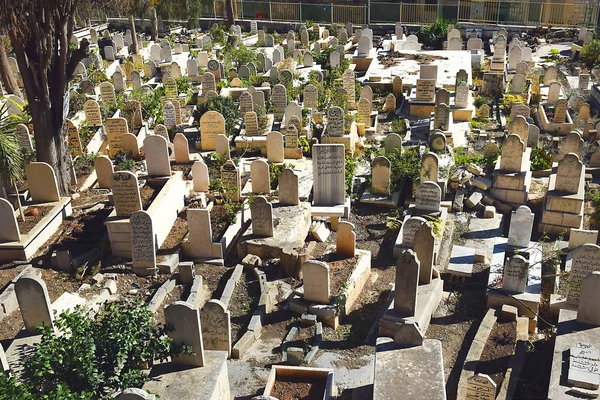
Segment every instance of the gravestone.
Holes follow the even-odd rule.
[[[506,139],[502,147],[500,162],[500,170],[508,172],[521,172],[522,166],[523,153],[525,150],[525,144],[518,135],[512,134]]]
[[[329,56],[329,61],[331,68],[334,68],[339,67],[340,63],[340,54],[336,52],[332,52]]]
[[[465,399],[482,400],[496,400],[496,384],[488,375],[479,373],[467,379],[466,394]]]
[[[549,86],[552,83],[557,81],[558,79],[558,71],[556,67],[552,65],[547,68],[547,69],[544,76],[544,84]]]
[[[417,189],[415,197],[415,206],[416,210],[422,211],[433,212],[440,212],[441,194],[441,190],[439,186],[436,182],[428,181],[424,181],[426,182],[421,182]]]
[[[26,173],[29,190],[32,201],[42,203],[59,201],[60,199],[55,172],[53,168],[49,164],[42,162],[32,162],[26,166]]]
[[[452,37],[449,41],[447,50],[452,51],[462,51],[463,49],[463,40],[459,37]]]
[[[394,299],[394,310],[400,317],[410,317],[415,315],[417,304],[417,295],[419,279],[420,263],[415,252],[410,249],[405,249],[397,260],[396,267]]]
[[[464,108],[468,106],[468,102],[469,90],[468,85],[466,82],[462,82],[456,87],[455,102],[455,106],[458,108]]]
[[[436,91],[435,98],[435,106],[439,105],[443,103],[449,105],[450,103],[450,94],[446,89],[442,88],[441,88]]]
[[[342,86],[344,90],[348,93],[348,103],[351,105],[355,103],[355,74],[353,70],[348,69],[343,72],[342,79]]]
[[[272,204],[263,196],[256,196],[250,205],[252,226],[252,233],[257,236],[264,237],[272,237],[274,232]]]
[[[203,345],[201,323],[199,310],[188,303],[181,301],[177,301],[164,308],[165,323],[174,327],[173,331],[168,332],[168,336],[172,339],[174,345],[183,345],[190,346],[194,354],[182,354],[172,357],[171,362],[177,364],[198,367],[204,366],[204,349]]]
[[[315,144],[312,149],[313,155],[313,189],[314,193],[313,200],[315,206],[332,206],[344,204],[345,200],[345,148],[343,144]]]
[[[566,122],[567,108],[567,100],[565,99],[561,99],[556,102],[554,117],[553,120],[554,123],[562,123]]]
[[[583,244],[588,243],[596,244],[598,240],[598,230],[590,230],[571,228],[570,231],[568,248],[573,248],[579,246]]]
[[[109,82],[104,82],[99,85],[100,91],[100,98],[103,104],[113,107],[116,105],[116,96],[114,86]]]
[[[428,223],[425,219],[421,217],[412,216],[407,219],[404,223],[402,227],[402,247],[409,248],[413,248],[415,236],[418,231],[423,224]]]
[[[78,130],[71,120],[67,119],[66,121],[67,125],[68,141],[69,148],[73,157],[83,155],[83,150]]]
[[[584,172],[584,168],[582,163],[577,155],[573,153],[568,153],[558,164],[555,187],[556,191],[564,193],[574,194],[578,193],[581,177]]]
[[[529,207],[523,205],[517,208],[517,210],[512,212],[508,236],[508,244],[517,247],[524,247],[526,248],[530,246],[531,235],[533,228],[534,219],[535,215],[531,211]]]
[[[511,83],[511,93],[522,94],[525,89],[526,77],[520,74],[517,74],[512,78]]]
[[[260,193],[265,194],[270,193],[270,176],[269,167],[268,163],[263,160],[254,160],[250,165],[251,174],[252,192],[256,194]]]
[[[440,129],[446,132],[449,128],[450,118],[450,107],[446,104],[442,103],[442,104],[435,106],[434,117],[434,129]]]
[[[561,92],[562,86],[559,82],[552,82],[549,87],[547,100],[548,104],[555,104],[559,98]]]
[[[378,194],[391,195],[391,164],[388,158],[382,156],[378,156],[373,160],[372,169],[372,175],[371,192],[374,194]]]
[[[205,98],[206,97],[208,92],[211,91],[216,91],[216,84],[215,77],[212,73],[208,72],[207,72],[202,75],[202,94]]]
[[[578,86],[579,92],[583,93],[586,90],[588,90],[590,79],[590,75],[588,74],[580,74],[579,77],[579,82]]]
[[[202,339],[205,350],[216,350],[227,351],[229,357],[231,353],[231,320],[230,313],[221,301],[216,299],[208,300],[200,312],[200,316],[202,328]]]
[[[187,163],[190,161],[189,146],[187,138],[181,133],[177,133],[174,138],[173,142],[174,146],[174,151],[175,159],[176,163]]]
[[[501,96],[503,91],[504,83],[504,75],[496,73],[484,73],[483,76],[482,94],[490,95],[495,96]]]
[[[215,141],[215,152],[220,155],[225,156],[226,160],[230,158],[230,145],[229,140],[226,135],[222,134],[218,134]]]
[[[361,98],[358,103],[357,123],[364,123],[366,128],[371,128],[371,102],[365,98]]]
[[[284,137],[284,144],[285,148],[291,148],[295,149],[298,148],[298,143],[299,137],[298,130],[294,124],[290,124],[286,129],[286,133]],[[290,120],[290,122],[298,120],[297,119],[297,117],[293,116]]]
[[[17,124],[15,128],[15,132],[18,138],[19,146],[22,149],[26,151],[31,152],[34,150],[31,138],[28,127],[24,124]]]
[[[244,120],[245,132],[246,136],[256,136],[259,134],[259,130],[257,113],[253,111],[249,111],[251,112],[246,112],[244,115]]]
[[[438,157],[435,153],[429,152],[423,156],[421,164],[420,177],[420,182],[428,182],[426,181],[438,182],[439,178],[439,161]]]
[[[118,217],[130,217],[135,212],[142,209],[141,199],[137,177],[132,173],[128,171],[121,171],[113,173],[111,185],[114,202],[114,208]]]
[[[164,103],[163,108],[163,117],[164,123],[167,128],[171,128],[177,125],[177,119],[176,110],[174,104],[170,101],[168,101]]]
[[[202,159],[201,161],[195,161],[192,166],[193,188],[194,192],[208,192],[210,182],[208,168]]]
[[[222,257],[222,244],[212,243],[212,232],[210,216],[210,211],[207,209],[195,209],[187,208],[187,215],[189,234],[188,238],[191,250],[192,248],[194,253],[190,256],[197,259],[211,259],[215,257],[214,247],[218,248],[218,257]]]
[[[352,223],[345,221],[340,221],[338,227],[336,238],[336,252],[338,255],[350,258],[355,256],[356,240],[356,234],[354,231],[354,226]]]
[[[516,69],[516,74],[519,74],[525,77],[528,73],[529,65],[527,62],[522,61],[518,63]]]
[[[283,170],[278,179],[279,187],[279,203],[282,205],[299,205],[299,197],[298,190],[299,178],[292,169],[287,168]]]
[[[583,121],[588,121],[590,118],[590,106],[587,102],[580,107],[578,115],[578,120]]]
[[[287,99],[286,90],[285,86],[281,85],[282,84],[278,84],[273,87],[271,95],[271,101],[275,109],[274,113],[276,117],[280,117],[284,115],[285,109],[287,105]]]
[[[138,101],[125,101],[123,105],[121,116],[127,120],[131,132],[134,132],[134,129],[141,128],[143,123],[142,118],[142,114],[141,103]]]
[[[577,321],[581,323],[588,324],[596,326],[600,326],[600,291],[597,289],[600,288],[600,271],[594,271],[582,279],[581,283],[580,298],[577,315]]]
[[[496,143],[490,142],[485,145],[483,149],[485,158],[492,158],[497,157],[500,153],[500,149],[498,145]]]
[[[392,81],[392,86],[393,90],[392,91],[393,93],[397,98],[403,95],[403,91],[402,84],[403,86],[402,78],[399,76],[395,76]]]
[[[530,118],[530,113],[531,111],[529,107],[521,103],[515,103],[511,108],[511,115],[510,113],[511,119],[517,118],[515,117],[517,116],[521,116],[525,118],[525,119]]]
[[[479,118],[488,119],[490,118],[490,108],[487,104],[483,104],[478,108],[477,113],[479,117]]]
[[[528,124],[526,118],[520,115],[516,115],[513,119],[507,126],[507,130],[509,135],[514,134],[518,135],[523,143],[527,143],[527,138],[529,130]]]
[[[141,275],[148,275],[140,270],[145,270],[154,275],[156,268],[156,246],[152,218],[146,211],[140,210],[135,212],[130,216],[131,236],[132,262],[134,272]]]
[[[121,117],[117,117],[115,118],[110,118],[106,119],[104,127],[108,139],[109,151],[109,156],[113,158],[122,150],[122,136],[129,132],[128,124],[126,119]]]
[[[91,99],[84,102],[84,107],[85,119],[93,126],[102,126],[102,118],[99,105],[96,100]]]
[[[317,110],[318,106],[318,90],[316,86],[312,84],[308,84],[304,89],[304,100],[303,104],[304,108],[308,108],[310,109]]]
[[[389,93],[385,98],[384,111],[391,112],[395,112],[397,107],[396,102],[396,98],[393,93]]]
[[[430,140],[430,148],[435,152],[440,153],[444,153],[446,150],[446,136],[439,130],[437,130],[431,135]]]
[[[279,163],[284,162],[284,139],[282,133],[275,131],[271,131],[267,136],[267,157],[269,162]]]
[[[53,328],[53,320],[50,300],[45,282],[40,278],[32,274],[24,274],[19,277],[14,285],[14,289],[25,328],[25,331],[29,333],[36,333],[38,325],[42,325]]]
[[[227,160],[225,164],[221,167],[221,180],[223,184],[227,191],[227,195],[234,201],[236,202],[240,201],[241,195],[241,186],[240,173],[238,169],[232,160]]]
[[[399,135],[395,133],[390,133],[392,134],[388,134],[384,140],[384,150],[386,155],[388,154],[392,154],[395,150],[396,149],[401,152],[402,148],[402,139]]]
[[[139,147],[136,136],[130,133],[126,133],[122,138],[122,151],[126,154],[128,158],[133,159],[137,159],[139,156]]]
[[[302,263],[304,295],[304,299],[309,302],[313,302],[323,304],[329,304],[330,290],[330,285],[329,266],[323,262],[312,260]]]
[[[429,284],[432,279],[433,264],[435,241],[435,237],[431,227],[427,224],[422,224],[414,236],[413,248],[419,261],[420,268],[419,275],[419,283]]]
[[[171,77],[168,77],[163,80],[163,85],[165,90],[165,94],[168,99],[177,99],[178,95],[178,91],[177,86],[175,79]]]
[[[3,198],[0,197],[0,220],[3,221],[3,229],[0,230],[0,242],[5,242],[20,241],[21,237],[17,221],[16,220],[13,207],[11,203]]]
[[[95,163],[95,169],[97,177],[98,184],[98,188],[103,189],[111,189],[112,176],[114,172],[114,168],[111,160],[107,156],[103,155],[96,158]]]
[[[522,256],[518,255],[514,255],[505,264],[503,275],[503,289],[510,292],[523,293],[527,285],[529,262]]]
[[[416,100],[424,102],[435,102],[435,79],[417,79],[416,88]]]
[[[345,134],[345,129],[344,125],[345,123],[344,116],[344,112],[342,108],[337,106],[333,106],[328,109],[327,114],[328,121],[327,126],[327,135],[334,137],[341,137]]]
[[[217,135],[225,133],[225,121],[223,116],[218,111],[206,111],[200,119],[200,131],[202,147],[202,150],[215,150],[215,142]]]
[[[567,303],[576,306],[580,303],[581,288],[581,284],[584,278],[594,271],[600,271],[600,248],[598,245],[586,243],[572,250],[567,257],[567,262],[571,261],[571,271],[568,283],[568,288]]]

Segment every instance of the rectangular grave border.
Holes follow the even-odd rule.
[[[41,220],[26,234],[21,236],[21,240],[17,241],[0,243],[0,260],[29,260],[46,242],[60,227],[63,220],[72,214],[71,197],[61,197],[58,202],[44,203],[34,204],[37,205],[54,205],[51,211]]]
[[[302,364],[309,364],[312,360],[316,354],[322,341],[322,322],[317,322],[315,325],[315,333],[312,338],[311,342],[311,346],[309,351],[304,350],[304,356],[302,360]],[[281,344],[282,354],[282,362],[289,365],[294,365],[289,361],[287,352],[288,348],[291,348],[290,343],[294,341],[294,337],[299,330],[303,329],[307,329],[309,327],[302,327],[301,324],[297,324],[290,329]]]
[[[270,396],[278,377],[288,377],[300,380],[305,379],[313,381],[316,379],[322,380],[325,384],[325,389],[323,395],[323,400],[329,400],[337,395],[337,389],[334,383],[334,371],[331,369],[315,368],[305,367],[289,366],[273,365],[264,390],[264,395]]]
[[[540,103],[538,107],[538,113],[535,117],[537,118],[542,131],[543,132],[558,134],[563,136],[569,133],[575,128],[575,124],[572,119],[569,111],[567,108],[566,115],[566,123],[555,123],[549,121],[544,108],[545,103]]]

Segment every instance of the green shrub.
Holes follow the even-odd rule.
[[[474,101],[474,105],[478,108],[482,106],[484,104],[486,104],[491,107],[493,106],[493,98],[485,95],[480,95],[476,97]]]
[[[530,156],[531,164],[531,169],[534,171],[539,171],[548,169],[552,167],[553,153],[544,149],[540,148],[534,148],[531,152],[531,158]]]
[[[400,118],[392,121],[391,126],[391,130],[392,132],[397,134],[402,137],[406,136],[407,128],[406,121],[404,118]]]
[[[55,321],[56,332],[48,326],[39,326],[42,335],[41,340],[23,362],[23,372],[19,381],[9,377],[4,373],[0,373],[0,399],[110,399],[112,394],[116,391],[131,387],[141,387],[147,379],[143,369],[157,360],[163,360],[180,352],[165,335],[167,329],[152,322],[154,315],[142,302],[119,301],[104,304],[98,313],[77,307],[72,311],[65,311]],[[191,353],[189,348],[183,348],[184,353]]]
[[[482,165],[485,161],[484,156],[480,155],[471,154],[467,148],[463,146],[459,146],[454,148],[454,160],[457,165],[465,166],[469,164]]]
[[[225,120],[225,127],[226,133],[229,137],[234,134],[236,129],[237,124],[241,117],[241,114],[237,105],[232,98],[228,97],[216,96],[208,100],[197,106],[197,112],[193,115],[199,119],[206,111],[217,111],[222,114]]]
[[[426,47],[430,47],[434,49],[443,49],[443,42],[447,39],[448,27],[449,24],[455,24],[455,21],[444,19],[437,19],[435,23],[431,25],[422,25],[416,35],[418,38],[420,43],[423,43]]]
[[[386,157],[390,160],[391,168],[391,188],[392,192],[400,190],[405,178],[415,183],[419,179],[420,173],[421,160],[417,147],[405,148],[401,150],[396,148],[393,153],[387,154]]]
[[[594,66],[600,59],[600,39],[592,39],[587,43],[583,45],[582,51],[580,55],[580,60],[585,63],[590,67]]]

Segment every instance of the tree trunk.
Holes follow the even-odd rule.
[[[135,22],[133,14],[132,13],[129,17],[129,23],[131,32],[132,42],[131,48],[132,54],[138,54],[138,48],[137,37],[136,33]]]
[[[227,26],[229,28],[235,24],[233,0],[226,0],[225,4],[226,6]]]
[[[14,94],[22,98],[22,95],[20,90],[16,79],[10,66],[6,52],[5,46],[3,41],[0,37],[0,77],[4,86],[4,89],[10,94]]]
[[[62,107],[57,116],[53,112],[53,108],[47,109],[41,109],[31,104],[31,114],[35,132],[34,130],[37,160],[48,163],[54,169],[57,180],[58,188],[62,196],[68,195],[68,186],[71,180],[69,169],[71,163],[71,159],[66,142],[67,134],[67,129],[66,122],[62,117]],[[54,127],[59,124],[56,135],[54,132]],[[38,131],[43,127],[41,132]]]
[[[155,42],[156,42],[158,37],[158,23],[157,18],[156,7],[152,7],[151,29],[151,40]]]

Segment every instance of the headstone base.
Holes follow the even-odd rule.
[[[392,193],[391,195],[379,194],[375,194],[371,193],[370,189],[366,189],[360,199],[360,203],[368,204],[385,207],[396,207],[398,203],[400,194],[399,192]]]

